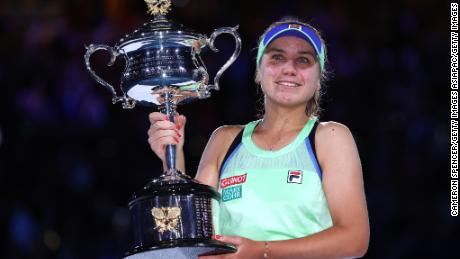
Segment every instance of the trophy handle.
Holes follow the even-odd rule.
[[[125,109],[130,109],[134,108],[135,104],[135,100],[126,96],[126,95],[121,96],[117,96],[117,94],[114,87],[110,84],[97,75],[95,71],[91,68],[90,61],[90,56],[95,52],[99,50],[105,50],[109,52],[111,56],[110,60],[107,65],[112,66],[116,60],[118,55],[123,54],[116,48],[101,44],[92,44],[86,47],[87,50],[84,57],[87,70],[89,71],[91,76],[99,83],[104,86],[111,91],[113,96],[112,99],[112,103],[114,104],[120,101],[122,102],[122,107]],[[127,69],[128,61],[126,55],[123,55],[125,62],[126,66],[125,70]]]
[[[212,51],[216,52],[220,51],[214,46],[214,41],[218,35],[223,34],[225,33],[230,34],[235,38],[235,42],[236,44],[235,49],[232,55],[228,61],[220,68],[216,75],[214,79],[214,85],[208,85],[209,89],[219,90],[219,80],[222,74],[236,59],[239,55],[241,51],[241,39],[239,35],[236,31],[237,30],[239,26],[238,25],[234,27],[223,27],[215,30],[211,35],[207,41],[207,42],[209,46]]]
[[[197,91],[199,99],[204,99],[209,97],[211,96],[208,88],[207,87],[207,83],[209,80],[209,75],[207,72],[206,68],[202,66],[200,66],[197,70],[197,72],[201,74],[202,78],[200,82],[199,83],[198,91]]]

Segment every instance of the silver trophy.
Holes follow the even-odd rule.
[[[112,103],[121,102],[124,109],[133,109],[137,104],[158,107],[173,122],[177,105],[187,103],[194,100],[211,97],[211,90],[219,90],[219,80],[223,72],[235,61],[241,50],[241,39],[236,31],[237,27],[225,27],[217,29],[208,37],[190,30],[167,19],[166,15],[171,7],[171,0],[145,0],[153,19],[122,39],[113,47],[100,44],[92,44],[88,46],[85,56],[86,67],[94,79],[112,92]],[[212,187],[201,184],[177,170],[175,165],[176,155],[175,145],[168,145],[166,149],[167,170],[158,178],[151,181],[141,190],[134,194],[128,205],[132,218],[134,234],[134,247],[125,258],[195,258],[199,255],[221,254],[236,251],[234,246],[212,239],[214,232],[212,222],[212,201],[220,202],[220,195]],[[209,75],[199,53],[208,48],[218,53],[213,41],[221,34],[230,34],[235,38],[236,46],[232,56],[218,71],[214,79],[213,84],[209,84]],[[123,72],[119,91],[96,74],[91,67],[90,60],[91,55],[98,50],[108,51],[112,57],[107,65],[112,66],[118,57],[125,59],[125,68]]]

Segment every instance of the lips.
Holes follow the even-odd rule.
[[[298,87],[302,85],[300,84],[295,82],[289,81],[276,81],[275,83],[278,85],[286,87]]]

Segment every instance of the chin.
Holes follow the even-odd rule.
[[[294,98],[284,98],[282,99],[278,99],[276,103],[281,106],[286,107],[291,107],[306,106],[306,102],[305,102],[302,100],[297,100]]]
[[[279,94],[271,98],[267,98],[266,101],[269,101],[271,104],[286,107],[291,107],[306,106],[308,102],[309,101],[305,99],[307,98],[299,98],[299,93],[286,93],[282,94]]]
[[[298,98],[301,97],[298,93],[290,93],[288,94],[280,95],[277,99],[279,102],[289,104],[287,103],[298,104],[305,102],[304,98]]]

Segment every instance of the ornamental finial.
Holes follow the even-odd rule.
[[[157,14],[163,15],[167,14],[171,8],[171,1],[169,0],[144,0],[146,3],[148,7],[148,13],[154,15],[159,15]]]

